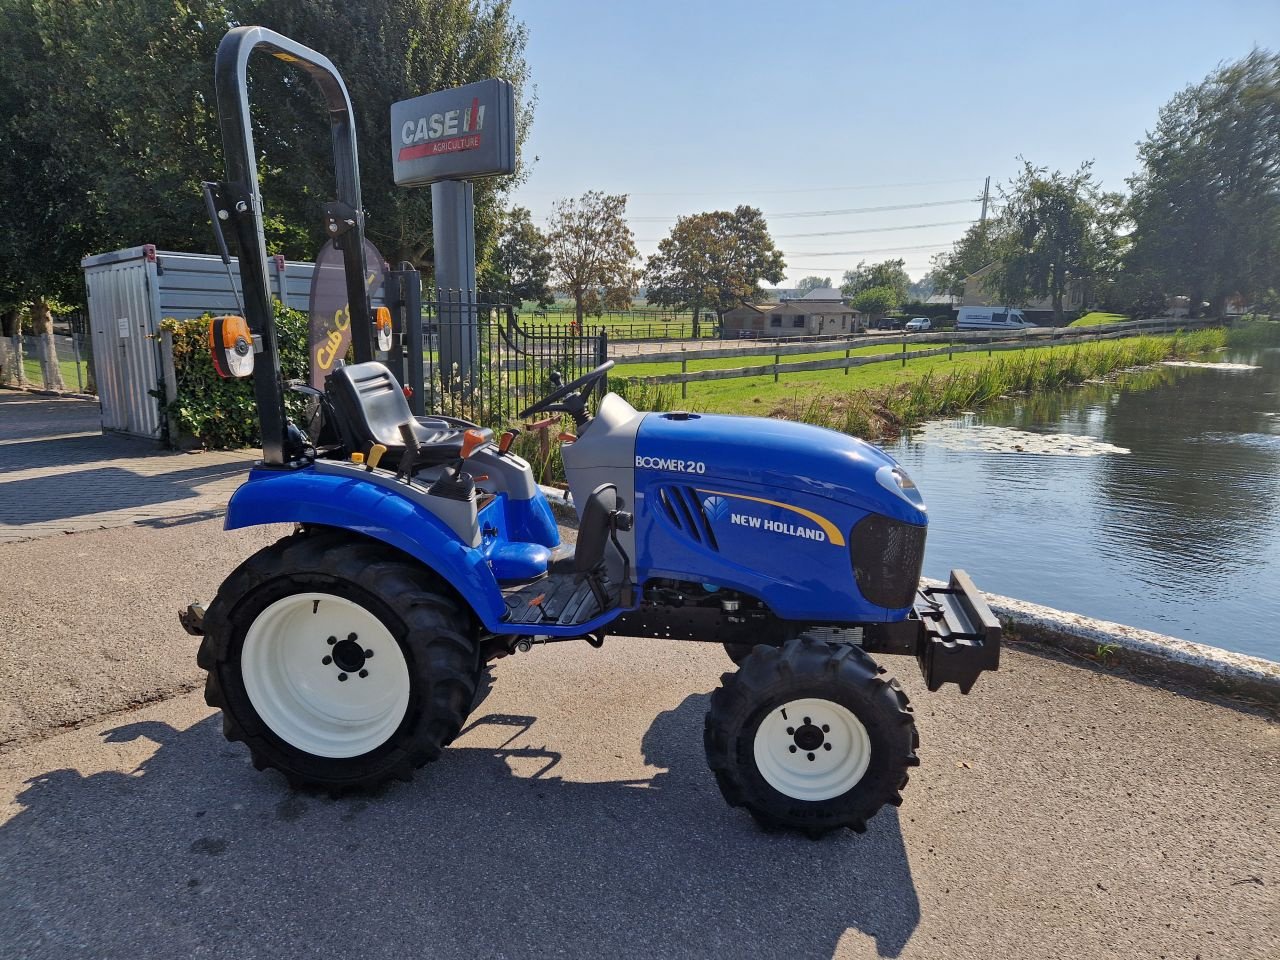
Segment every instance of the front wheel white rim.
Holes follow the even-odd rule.
[[[246,694],[259,717],[275,735],[297,749],[319,757],[348,758],[363,755],[384,744],[398,728],[407,710],[410,693],[409,669],[402,650],[383,622],[364,606],[330,593],[293,593],[267,606],[253,621],[242,645],[241,670]]]
[[[871,753],[870,741],[865,726],[851,711],[839,704],[825,699],[807,698],[790,701],[775,708],[759,723],[754,742],[754,758],[760,774],[771,787],[790,798],[816,802],[841,796],[856,786],[868,769]]]

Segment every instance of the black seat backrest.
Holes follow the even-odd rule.
[[[377,443],[393,448],[401,448],[404,442],[399,429],[402,424],[414,424],[414,418],[401,386],[385,365],[379,362],[367,362],[344,366],[329,374],[326,380],[326,390],[339,420],[346,441],[355,449],[365,449]]]
[[[600,484],[587,498],[583,510],[575,548],[575,570],[579,573],[593,572],[603,561],[606,547],[611,533],[610,518],[621,506],[615,484]]]

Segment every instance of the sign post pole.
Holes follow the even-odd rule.
[[[476,386],[479,351],[476,296],[474,213],[474,190],[471,181],[445,180],[431,184],[435,280],[439,305],[439,345],[438,368],[445,389],[449,391]]]

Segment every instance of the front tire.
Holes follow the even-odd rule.
[[[255,767],[279,769],[294,787],[327,790],[332,793],[371,788],[390,779],[410,780],[412,770],[436,758],[461,728],[475,696],[480,666],[469,613],[428,569],[381,544],[338,531],[296,534],[255,554],[227,578],[207,612],[198,663],[207,671],[205,702],[222,710],[224,735],[249,747]]]
[[[703,734],[707,758],[722,793],[731,806],[744,806],[763,827],[796,829],[814,837],[842,827],[862,832],[868,819],[886,804],[899,805],[910,767],[917,765],[918,738],[908,701],[900,686],[857,647],[800,637],[779,648],[761,647],[744,660],[736,674],[727,674],[712,696]]]

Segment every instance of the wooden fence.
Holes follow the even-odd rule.
[[[669,362],[680,362],[682,371],[678,373],[632,377],[650,384],[682,384],[682,396],[687,396],[687,383],[765,376],[771,376],[777,382],[781,374],[852,368],[898,360],[904,365],[910,359],[970,352],[1015,350],[1065,343],[1117,339],[1149,333],[1171,332],[1220,325],[1216,320],[1145,320],[1085,327],[1028,328],[1018,331],[956,331],[888,336],[860,336],[825,342],[658,353],[615,358],[617,376],[627,378],[627,365]],[[734,368],[688,371],[687,362],[721,358],[763,356],[773,356],[771,363]],[[844,349],[845,356],[782,363],[783,356],[831,352]],[[853,349],[875,344],[899,347],[881,354],[851,356]],[[926,349],[907,349],[916,345],[940,344]]]

